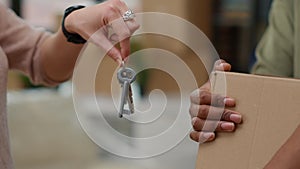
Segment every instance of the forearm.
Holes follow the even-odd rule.
[[[83,46],[82,44],[74,44],[66,41],[66,39],[63,34],[60,28],[56,33],[52,35],[47,39],[46,39],[41,48],[41,63],[43,70],[47,77],[48,78],[52,80],[57,82],[61,82],[66,80],[71,77],[76,61],[77,58]]]
[[[293,169],[300,168],[300,124],[293,134],[288,140],[280,149],[275,155],[273,158],[265,168],[266,169]]]

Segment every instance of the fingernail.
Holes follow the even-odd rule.
[[[228,123],[226,122],[221,124],[221,128],[225,131],[233,131],[234,129],[234,123]]]
[[[203,133],[203,137],[207,139],[213,138],[215,134],[213,133]]]
[[[122,66],[122,59],[119,58],[116,60],[119,66]]]
[[[230,120],[231,120],[236,123],[241,123],[242,119],[242,116],[237,114],[231,114],[230,116]]]
[[[227,106],[235,106],[235,100],[231,98],[224,98],[224,104]]]
[[[199,135],[199,143],[204,143],[208,141],[213,140],[213,139],[215,136],[215,134],[213,133],[203,133]]]

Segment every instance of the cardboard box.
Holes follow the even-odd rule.
[[[200,145],[196,168],[201,169],[262,169],[293,132],[300,122],[300,80],[260,76],[243,74],[217,72],[212,75],[212,90],[217,93],[228,94],[226,95],[237,99],[237,105],[235,109],[243,114],[243,124],[239,125],[237,129],[234,133],[218,133],[217,138],[214,142]]]

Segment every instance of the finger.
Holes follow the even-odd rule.
[[[139,24],[137,24],[135,18],[134,18],[124,21],[128,27],[131,32],[132,33],[139,28]],[[122,17],[125,13],[126,12],[130,10],[127,5],[124,1],[116,0],[117,6],[120,12],[120,14]]]
[[[108,56],[109,56],[119,64],[121,64],[122,60],[121,54],[117,48],[111,43],[111,41],[107,39],[107,38],[102,31],[97,31],[90,39],[95,45],[100,47],[105,50],[105,53],[106,51]]]
[[[202,132],[192,131],[190,134],[190,138],[195,141],[201,143],[210,142],[214,140],[215,138],[215,133],[211,132]]]
[[[200,94],[203,90],[203,93],[205,91],[209,92],[209,90],[205,88],[199,88],[195,90],[190,94],[190,99],[191,103],[196,104],[200,104],[200,98],[201,100],[200,95]],[[210,96],[209,97],[210,99]]]
[[[114,0],[109,2],[113,3],[110,6],[110,10],[111,10],[110,14],[108,14],[106,19],[110,26],[113,32],[110,34],[115,34],[114,38],[119,42],[120,42],[120,46],[121,50],[120,55],[121,53],[121,58],[123,59],[129,55],[130,48],[130,44],[129,39],[128,39],[131,35],[130,31],[127,26],[123,20],[122,16],[120,12],[119,6],[124,6],[124,2],[123,2],[119,0]]]
[[[215,62],[214,66],[218,65],[222,63],[227,63],[225,60],[221,59],[220,59],[216,61]]]
[[[230,71],[231,69],[231,65],[225,61],[221,59],[217,61],[216,60],[214,67],[215,70],[218,71]]]
[[[112,28],[114,32],[117,36],[120,43],[121,52],[122,56],[123,59],[127,57],[129,55],[130,49],[130,43],[129,39],[131,35],[130,32],[127,27],[123,20],[117,20],[112,23]]]
[[[123,19],[123,15],[126,11],[130,10],[129,9],[124,1],[118,0],[113,0],[112,3],[112,4],[116,10],[116,12],[114,16],[113,14],[109,20],[109,21],[113,21],[111,25],[113,29],[118,36],[119,37],[119,41],[125,40],[125,39],[129,38],[131,34],[127,26],[127,25]]]
[[[197,117],[193,117],[195,118],[192,118],[192,123],[193,129],[197,131],[201,131],[214,132],[214,131],[221,132],[231,132],[235,130],[235,124],[231,122],[222,121],[204,120]]]
[[[116,34],[112,34],[110,37],[110,40],[112,44],[114,44],[118,43],[118,36]]]
[[[113,0],[112,2],[119,10],[121,15],[123,15],[126,11],[130,10],[129,9],[127,5],[124,1],[120,0]]]
[[[197,117],[204,120],[206,119],[211,120],[220,120],[224,121],[233,122],[239,124],[242,122],[242,115],[239,113],[231,110],[215,107],[210,106],[206,105],[201,105],[191,104],[189,112],[190,112],[191,117]]]
[[[195,104],[206,105],[211,105],[219,107],[225,106],[228,107],[234,107],[236,103],[234,99],[215,94],[211,94],[211,93],[209,90],[203,89],[200,88],[191,93],[190,98],[191,103]]]
[[[139,24],[137,24],[134,18],[129,20],[124,21],[129,31],[129,33],[130,35],[120,42],[121,52],[123,59],[125,59],[130,53],[130,37],[134,32],[135,31],[139,28]],[[116,6],[120,9],[119,10],[122,17],[126,11],[130,10],[124,1],[117,0],[114,2],[118,5]]]
[[[127,58],[129,56],[130,52],[130,42],[129,38],[127,38],[123,40],[120,42],[120,46],[122,58],[124,61],[126,57]]]
[[[107,53],[107,55],[111,57],[112,59],[118,63],[118,65],[121,65],[122,63],[122,58],[120,57],[119,50],[116,48],[114,47],[110,49]]]
[[[140,28],[140,26],[136,21],[136,19],[133,19],[125,22],[129,29],[131,34],[133,34],[136,30]]]

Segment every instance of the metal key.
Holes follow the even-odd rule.
[[[123,66],[118,70],[117,77],[122,88],[121,100],[120,105],[119,113],[119,117],[122,118],[124,113],[125,114],[129,115],[135,112],[134,111],[132,96],[131,89],[131,84],[136,78],[136,74],[134,70],[130,68],[124,66],[124,63]],[[128,104],[128,110],[123,107],[127,104]]]

